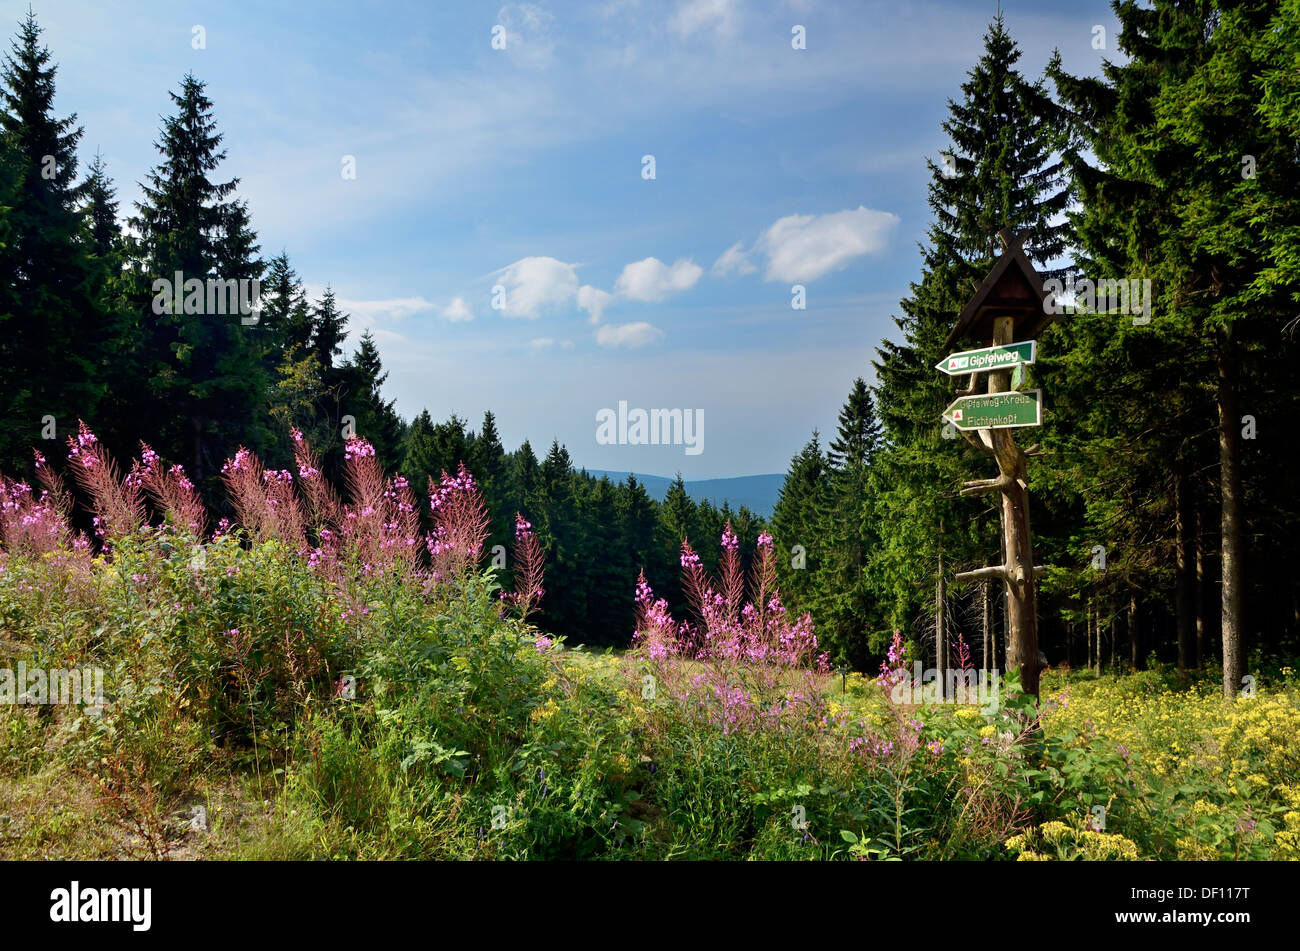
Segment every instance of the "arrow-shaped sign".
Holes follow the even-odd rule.
[[[953,376],[1001,369],[1036,363],[1036,341],[1031,340],[1022,342],[995,346],[952,354],[936,365],[936,369],[948,375]]]
[[[1003,392],[958,398],[945,409],[942,417],[953,424],[959,430],[998,429],[1041,425],[1041,390],[1032,390],[1024,392]]]

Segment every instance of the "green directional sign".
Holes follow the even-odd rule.
[[[1004,392],[974,396],[961,397],[953,401],[943,413],[943,418],[960,430],[999,429],[1041,425],[1041,390],[1031,390],[1024,392]]]
[[[1001,369],[1036,363],[1036,341],[1031,340],[1012,344],[995,346],[952,354],[936,365],[936,369],[951,376]]]

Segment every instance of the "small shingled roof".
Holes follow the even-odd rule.
[[[1043,287],[1042,280],[1020,246],[1026,234],[1017,235],[1005,228],[998,232],[1005,249],[977,290],[958,315],[957,322],[945,341],[945,347],[950,348],[965,339],[973,339],[986,346],[993,340],[993,321],[995,317],[1009,316],[1014,318],[1013,340],[1017,342],[1037,338],[1052,320],[1044,305],[1051,296]]]

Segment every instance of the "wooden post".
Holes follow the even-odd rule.
[[[1025,456],[1017,445],[1011,430],[997,429],[990,432],[994,453],[1000,472],[1004,534],[1004,565],[1008,573],[1005,583],[1008,609],[1008,655],[1019,670],[1023,690],[1037,696],[1040,672],[1036,624],[1036,585],[1029,519]],[[994,320],[994,346],[1013,343],[1013,318],[999,317]],[[1010,370],[998,370],[989,373],[988,393],[1004,392],[1010,389]]]
[[[956,582],[1002,580],[1006,621],[1006,669],[1018,669],[1022,690],[1037,697],[1044,661],[1038,647],[1036,608],[1036,574],[1043,569],[1035,565],[1030,529],[1026,464],[1027,456],[1041,454],[1037,446],[1030,446],[1027,452],[1016,445],[1013,429],[1041,423],[1041,404],[1006,398],[998,402],[1034,408],[1034,420],[1017,411],[1008,424],[991,415],[961,416],[956,415],[976,393],[980,371],[987,374],[987,394],[1011,393],[1011,364],[1033,363],[1033,347],[1021,351],[1015,360],[995,359],[982,365],[960,361],[974,354],[958,354],[936,368],[953,376],[961,366],[970,368],[971,385],[950,408],[950,422],[965,421],[958,429],[970,444],[996,460],[998,477],[965,482],[960,495],[999,493],[1004,556],[1002,564],[958,573]],[[961,310],[947,343],[971,337],[990,341],[993,348],[1010,348],[1020,333],[1020,343],[1034,340],[1050,319],[1041,305],[1050,297],[1020,244],[1028,233],[1014,234],[1006,227],[999,233],[1005,250],[981,286]],[[997,428],[979,428],[981,421]]]

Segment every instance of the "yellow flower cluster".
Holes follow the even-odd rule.
[[[1083,682],[1072,685],[1067,703],[1056,707],[1048,716],[1048,728],[1058,730],[1073,728],[1085,734],[1093,732],[1128,750],[1134,759],[1161,778],[1172,778],[1192,767],[1213,768],[1217,761],[1217,747],[1212,740],[1211,731],[1225,722],[1229,710],[1210,684],[1199,684],[1185,691],[1168,690],[1154,681],[1129,678],[1119,686],[1114,681]]]
[[[1124,836],[1095,831],[1088,828],[1075,828],[1055,819],[1019,835],[1008,838],[1005,843],[1006,849],[1016,852],[1018,861],[1073,860],[1098,861],[1134,861],[1138,859],[1137,845]]]
[[[561,709],[554,699],[549,698],[544,702],[532,710],[530,717],[534,722],[546,720],[555,716],[561,712]]]
[[[1229,778],[1261,786],[1280,786],[1300,778],[1300,702],[1293,693],[1236,700],[1229,706],[1230,712],[1223,724],[1213,730],[1213,736],[1229,769]]]

